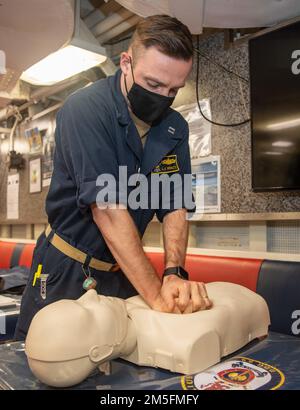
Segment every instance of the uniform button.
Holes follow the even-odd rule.
[[[136,184],[136,186],[140,186],[140,181],[137,181]]]

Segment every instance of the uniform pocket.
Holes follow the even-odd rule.
[[[66,261],[70,259],[70,258],[61,252],[57,249],[56,249],[50,242],[46,248],[44,253],[40,253],[38,259],[41,261],[38,263],[42,264],[42,273],[48,275],[47,282],[49,284],[55,282],[64,272],[64,266]]]
[[[41,309],[49,304],[61,299],[69,298],[74,299],[78,298],[82,289],[79,278],[78,285],[74,282],[74,275],[72,275],[76,263],[70,258],[59,251],[46,240],[37,247],[34,252],[33,260],[31,268],[29,280],[22,298],[22,302],[20,315],[18,323],[18,331],[20,336],[24,337],[28,330],[31,321],[34,315]],[[48,275],[44,284],[42,281],[45,277],[34,279],[39,264],[42,265],[41,275]]]
[[[28,287],[32,289],[28,290],[32,294],[34,302],[40,307],[44,307],[46,299],[50,300],[47,296],[47,291],[54,287],[64,273],[64,268],[65,264],[69,257],[65,255],[54,247],[52,244],[46,241],[41,245],[43,246],[37,248],[33,258],[33,263],[31,269]],[[43,280],[46,284],[46,296],[44,299],[42,296],[42,281],[40,278],[34,279],[39,265],[42,265],[41,273]]]

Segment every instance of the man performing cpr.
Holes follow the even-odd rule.
[[[71,94],[57,114],[54,171],[46,203],[49,226],[38,239],[34,253],[30,276],[22,301],[21,311],[16,331],[16,339],[24,340],[32,318],[44,306],[62,299],[77,299],[92,287],[100,294],[124,299],[139,294],[148,306],[154,310],[171,313],[189,313],[210,308],[211,304],[204,284],[190,281],[184,268],[188,234],[187,213],[194,211],[191,190],[191,166],[188,139],[189,135],[187,123],[179,113],[170,108],[179,89],[183,87],[192,69],[193,57],[192,37],[187,27],[174,18],[167,16],[152,16],[140,22],[132,38],[128,51],[121,54],[120,67],[116,74]],[[165,256],[165,270],[162,281],[144,252],[141,239],[148,224],[155,215],[162,224]],[[172,178],[172,182],[166,190],[163,183],[157,184],[159,178],[165,182]]]

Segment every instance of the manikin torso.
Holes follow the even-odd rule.
[[[269,315],[267,306],[264,300],[258,295],[241,286],[229,283],[214,282],[206,285],[207,291],[213,303],[213,309],[182,315],[178,315],[162,313],[151,310],[139,296],[127,299],[127,311],[136,328],[137,342],[134,352],[122,358],[140,365],[159,367],[185,374],[197,372],[207,368],[213,364],[218,363],[222,357],[234,352],[253,340],[267,334],[269,322]]]
[[[97,295],[93,289],[76,301],[70,300],[61,300],[45,307],[35,316],[30,327],[26,341],[26,352],[30,368],[37,377],[46,384],[59,387],[71,386],[85,379],[96,367],[113,359],[119,357],[139,365],[154,366],[185,374],[199,372],[219,362],[221,358],[239,349],[254,339],[267,335],[270,321],[268,308],[264,299],[255,293],[239,285],[220,282],[216,282],[205,285],[213,305],[212,309],[183,315],[157,312],[153,310],[138,296],[125,300]]]

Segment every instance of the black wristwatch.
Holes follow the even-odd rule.
[[[163,274],[163,280],[165,276],[171,275],[175,275],[182,279],[187,280],[189,280],[189,276],[187,271],[183,268],[180,266],[176,266],[178,267],[172,267],[165,269],[165,270]]]

